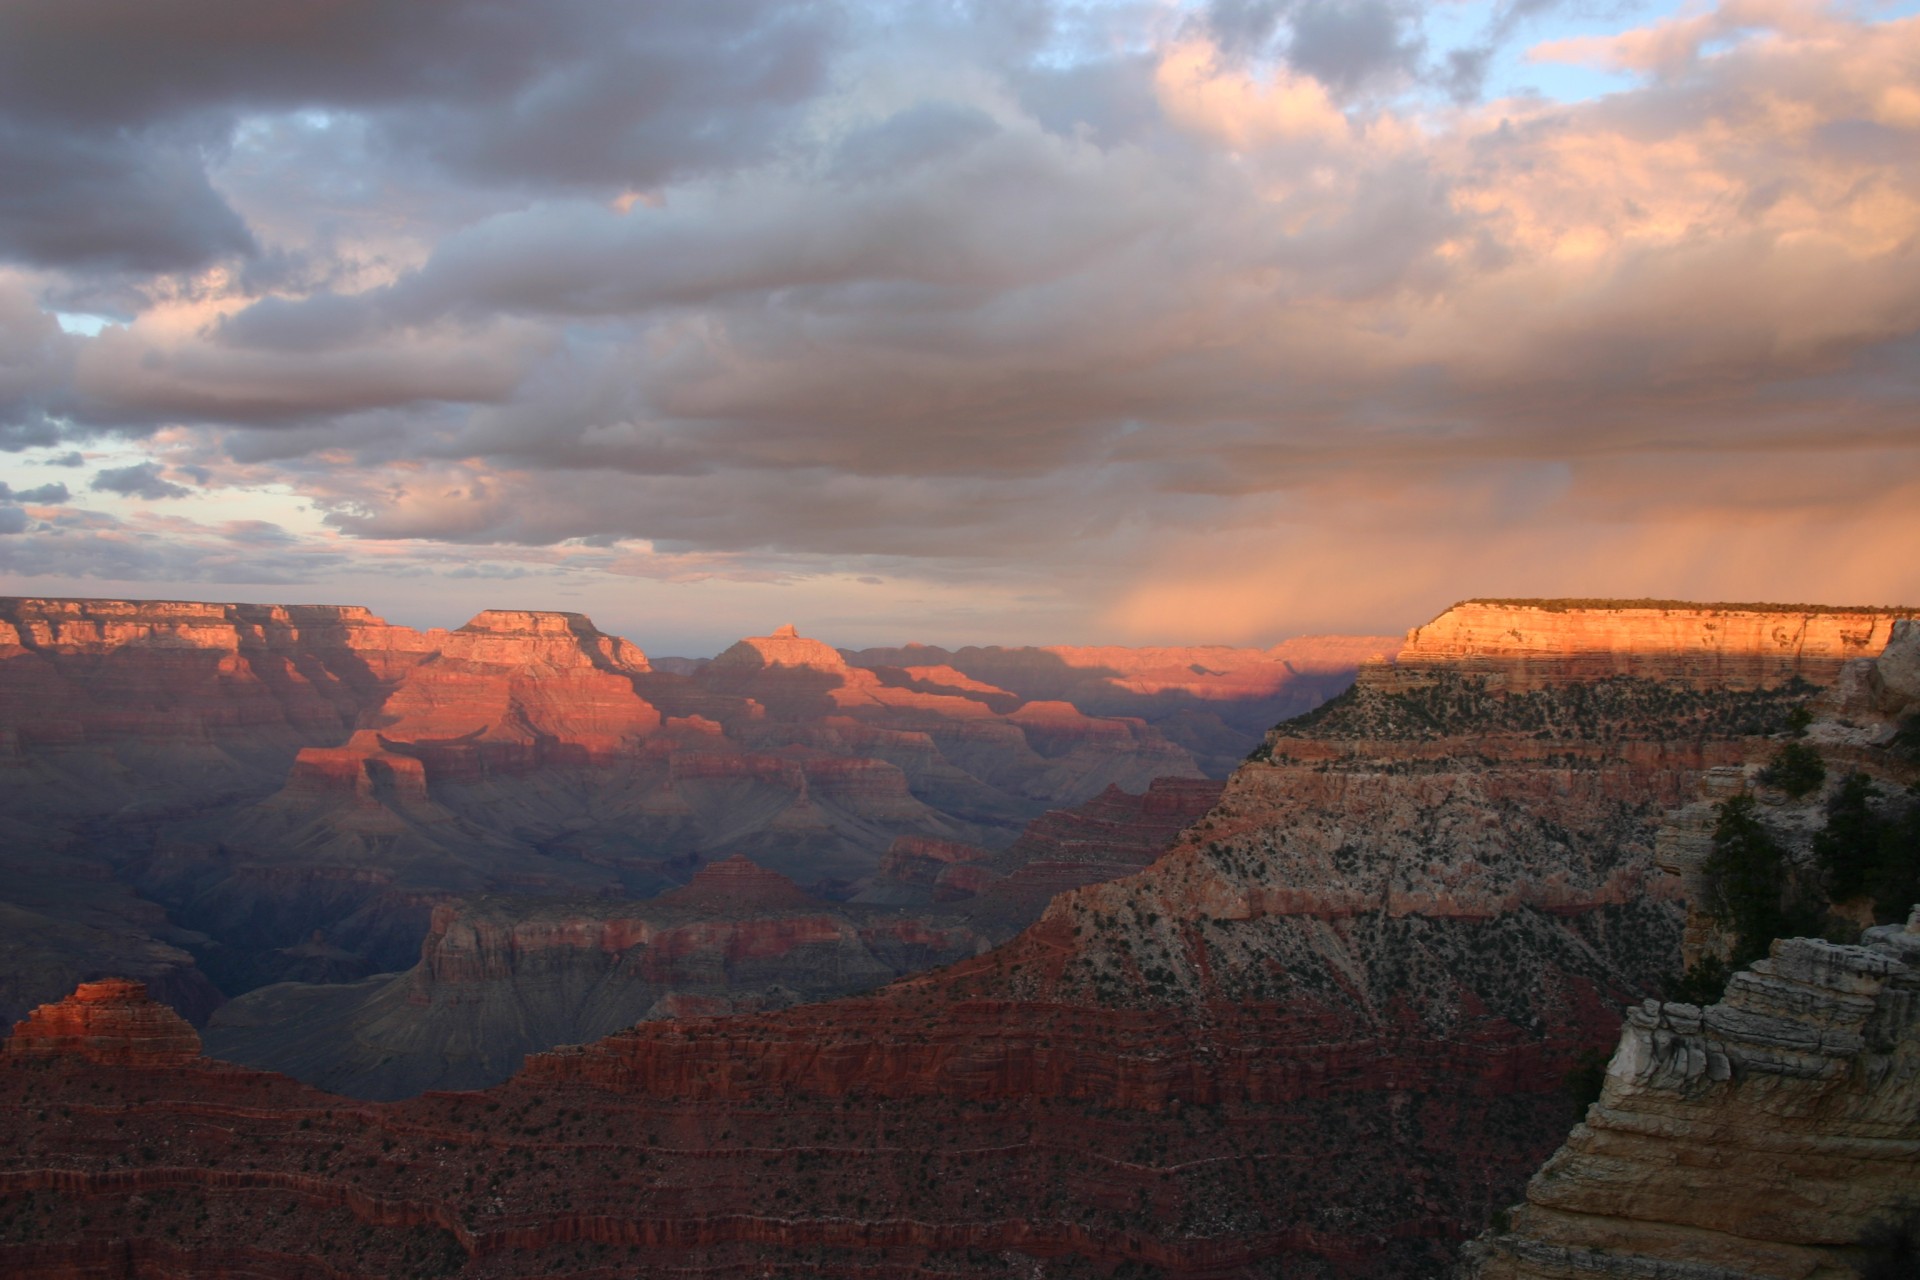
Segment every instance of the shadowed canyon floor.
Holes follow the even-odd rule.
[[[909,836],[898,839],[861,902],[835,903],[807,894],[791,881],[737,856],[700,868],[689,885],[648,900],[481,898],[437,909],[414,969],[348,984],[278,984],[248,993],[219,1009],[206,1033],[211,1053],[231,1061],[286,1072],[317,1086],[356,1097],[396,1099],[434,1088],[477,1088],[506,1080],[529,1052],[597,1038],[646,1018],[771,1009],[870,989],[896,977],[978,954],[1033,921],[1057,891],[1134,872],[1149,863],[1216,802],[1224,784],[1206,779],[1160,779],[1139,796],[1113,788],[1085,804],[1045,815],[1002,852]]]
[[[1891,617],[1876,611],[1557,607],[1511,603],[1462,606],[1412,634],[1396,665],[1371,665],[1343,698],[1276,730],[1167,855],[1139,874],[1062,894],[1036,924],[994,951],[861,997],[761,1014],[648,1022],[590,1045],[533,1056],[513,1080],[489,1091],[359,1106],[272,1075],[204,1061],[133,1066],[58,1053],[60,1034],[15,1040],[0,1071],[0,1266],[20,1274],[520,1275],[1268,1275],[1401,1277],[1438,1274],[1560,1140],[1572,1115],[1560,1079],[1579,1052],[1614,1043],[1621,1009],[1678,968],[1684,909],[1653,853],[1663,814],[1693,797],[1704,770],[1763,759],[1811,689],[1885,645]],[[895,883],[937,886],[948,862],[932,851],[896,860]]]

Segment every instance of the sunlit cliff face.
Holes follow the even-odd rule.
[[[442,623],[489,602],[588,608],[616,630],[695,645],[793,615],[845,639],[1252,640],[1300,630],[1398,628],[1468,593],[1881,601],[1918,595],[1920,356],[1920,22],[1797,3],[1742,3],[1563,30],[1553,8],[1496,10],[1462,36],[1458,14],[1374,5],[982,6],[977,14],[765,3],[552,6],[501,25],[454,4],[423,14],[371,0],[270,25],[232,22],[226,0],[150,8],[0,5],[0,154],[38,176],[33,197],[0,208],[0,588],[38,593],[328,596]],[[1545,80],[1576,71],[1610,91],[1555,99],[1475,77],[1503,60]]]

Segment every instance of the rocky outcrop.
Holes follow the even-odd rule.
[[[1572,1277],[1685,1277],[1689,1280],[1796,1280],[1853,1275],[1870,1228],[1912,1211],[1920,1177],[1920,907],[1908,925],[1870,929],[1859,947],[1802,938],[1775,941],[1770,957],[1733,976],[1721,1001],[1708,1007],[1650,1001],[1630,1011],[1599,1100],[1532,1181],[1506,1229],[1471,1246],[1462,1273],[1477,1280],[1565,1280]]]
[[[93,1063],[129,1068],[178,1066],[201,1056],[201,1041],[191,1026],[172,1009],[149,998],[144,983],[122,979],[108,979],[80,984],[71,995],[56,1003],[41,1006],[14,1028],[5,1050],[10,1054],[75,1055]]]
[[[1580,1052],[1612,1040],[1620,999],[1650,990],[1678,967],[1681,909],[1651,850],[1663,817],[1713,765],[1747,759],[1805,695],[1798,686],[1721,684],[1726,654],[1662,666],[1663,679],[1613,674],[1583,680],[1576,652],[1555,681],[1492,682],[1480,654],[1411,686],[1387,665],[1365,668],[1354,691],[1306,720],[1282,727],[1168,855],[1144,872],[1061,896],[1037,926],[990,956],[892,987],[870,1000],[717,1025],[642,1026],[591,1047],[534,1059],[522,1082],[540,1089],[586,1087],[636,1099],[691,1095],[735,1118],[763,1097],[817,1098],[838,1108],[869,1097],[932,1133],[991,1103],[1016,1099],[1043,1126],[1102,1107],[1164,1116],[1206,1110],[1236,1140],[1215,1150],[1223,1164],[1249,1170],[1223,1186],[1168,1168],[1155,1221],[1128,1220],[1137,1252],[1178,1273],[1306,1254],[1332,1274],[1414,1275],[1444,1265],[1447,1240],[1471,1234],[1527,1171],[1524,1152],[1549,1150],[1566,1123],[1561,1078]],[[1155,1232],[1205,1217],[1204,1205],[1250,1206],[1177,1243]],[[1252,1221],[1318,1224],[1313,1239],[1257,1237]],[[1329,1180],[1320,1141],[1337,1133],[1341,1178]],[[1400,1132],[1390,1119],[1416,1098],[1422,1119]],[[915,1199],[914,1213],[952,1222],[956,1215]],[[1108,1204],[1126,1194],[1107,1181],[1090,1198]],[[1277,1177],[1265,1159],[1302,1170],[1299,1180]],[[1021,1210],[1032,1231],[1046,1214]]]

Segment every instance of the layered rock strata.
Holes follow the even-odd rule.
[[[1920,623],[1903,618],[1890,624],[1886,649],[1871,658],[1852,659],[1840,667],[1832,684],[1807,703],[1809,720],[1799,727],[1800,745],[1822,757],[1826,780],[1803,795],[1792,796],[1767,782],[1766,764],[1781,744],[1771,743],[1742,763],[1711,768],[1702,776],[1691,802],[1670,812],[1656,837],[1656,863],[1679,879],[1688,908],[1683,960],[1690,967],[1703,959],[1725,960],[1732,940],[1713,914],[1708,868],[1720,806],[1737,795],[1753,794],[1770,833],[1802,876],[1818,880],[1814,847],[1815,834],[1826,825],[1828,802],[1849,774],[1864,773],[1883,794],[1897,794],[1920,782],[1920,755],[1896,745],[1920,705]],[[1871,924],[1866,903],[1843,904]]]
[[[1872,1229],[1913,1211],[1920,1186],[1920,907],[1910,923],[1869,930],[1858,947],[1801,938],[1775,941],[1770,957],[1733,976],[1721,1001],[1707,1007],[1651,1001],[1630,1011],[1598,1102],[1535,1177],[1505,1231],[1480,1239],[1468,1251],[1462,1274],[1475,1280],[1569,1280],[1573,1277],[1682,1277],[1692,1280],[1840,1280],[1868,1261]]]
[[[132,1068],[186,1065],[201,1056],[201,1040],[190,1025],[170,1008],[149,999],[144,983],[123,979],[108,979],[80,984],[67,999],[35,1009],[29,1017],[14,1028],[5,1048],[8,1053],[23,1055],[73,1054],[95,1064]]]
[[[1796,679],[1829,686],[1849,661],[1873,658],[1885,648],[1894,624],[1913,610],[1783,605],[1704,605],[1667,601],[1604,603],[1520,600],[1463,602],[1426,626],[1412,629],[1400,653],[1399,670],[1405,685],[1417,684],[1429,669],[1483,678],[1517,692],[1577,679],[1592,680],[1618,675],[1695,684],[1704,680],[1724,689],[1769,687]]]

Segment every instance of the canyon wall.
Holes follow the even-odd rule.
[[[1732,975],[1718,1001],[1707,1006],[1650,1000],[1630,1011],[1596,1104],[1528,1185],[1526,1200],[1465,1250],[1460,1274],[1474,1279],[1668,1275],[1733,1280],[1905,1275],[1913,1268],[1920,1176],[1920,906],[1903,923],[1866,928],[1857,947],[1804,937],[1775,939],[1767,957]],[[1695,802],[1669,813],[1656,842],[1658,862],[1680,878],[1689,900],[1685,960],[1724,959],[1733,940],[1715,908],[1713,857],[1720,806],[1742,796],[1795,878],[1795,895],[1824,879],[1818,843],[1852,774],[1871,780],[1881,822],[1875,847],[1920,866],[1912,822],[1901,817],[1920,781],[1920,762],[1899,736],[1920,704],[1920,627],[1903,619],[1878,657],[1849,662],[1797,726],[1797,746],[1823,757],[1827,777],[1790,792],[1756,761],[1708,770]],[[1906,907],[1836,894],[1829,929],[1867,923]]]
[[[967,647],[955,650],[919,645],[846,651],[849,662],[928,691],[967,690],[1012,704],[1021,699],[1065,701],[1087,713],[1143,718],[1195,757],[1211,776],[1225,776],[1238,764],[1249,743],[1275,723],[1306,711],[1347,688],[1361,663],[1391,657],[1402,644],[1399,636],[1310,636],[1291,639],[1266,650],[1217,645],[1128,647],[1115,646]]]

